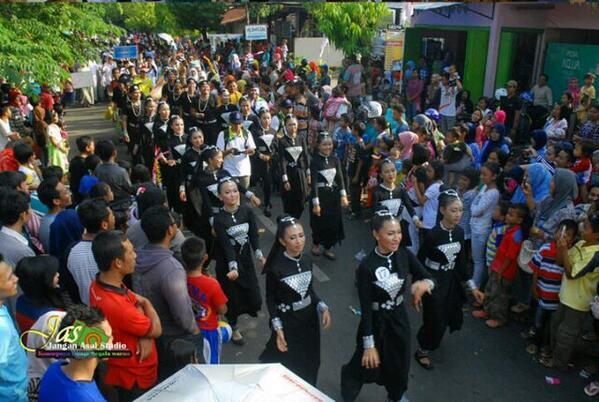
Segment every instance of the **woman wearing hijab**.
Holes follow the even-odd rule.
[[[437,144],[434,140],[433,136],[434,126],[432,121],[425,114],[419,114],[414,117],[412,124],[412,130],[417,134],[419,138],[418,143],[424,144],[428,149],[432,159],[434,159],[443,151],[438,148]]]
[[[523,190],[527,184],[530,185],[531,191],[531,195],[535,203],[539,203],[549,195],[549,187],[551,180],[551,175],[547,169],[541,164],[532,164],[527,166],[525,179],[521,186],[516,189],[511,199],[511,203],[526,203],[526,196]]]
[[[406,131],[398,134],[398,140],[401,151],[400,159],[403,160],[410,159],[412,156],[412,149],[414,144],[418,143],[419,138],[418,135],[410,131]]]
[[[479,159],[480,161],[481,148],[476,140],[476,136],[477,126],[475,123],[468,123],[463,126],[467,131],[465,139],[465,143],[467,144],[471,151],[472,155],[472,166],[476,168],[476,169],[480,169]]]
[[[531,135],[531,146],[541,157],[545,157],[546,151],[547,139],[547,135],[545,131],[541,129],[537,129],[532,131],[530,135]]]
[[[502,124],[495,124],[490,134],[489,138],[485,141],[481,150],[479,163],[482,165],[486,162],[490,154],[493,150],[498,149],[505,152],[505,153],[509,154],[510,150],[509,146],[505,138],[506,132],[505,126]]]

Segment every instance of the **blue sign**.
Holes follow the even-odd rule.
[[[133,45],[135,46],[118,46],[114,47],[114,58],[118,60],[121,59],[133,59],[137,58],[138,54],[138,51],[137,46]]]

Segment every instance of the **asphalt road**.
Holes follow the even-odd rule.
[[[572,402],[593,400],[584,394],[583,387],[588,381],[578,376],[578,372],[565,373],[548,370],[539,365],[525,350],[526,343],[518,334],[524,329],[522,324],[513,322],[503,328],[492,330],[466,312],[462,330],[445,336],[441,348],[433,353],[435,369],[431,371],[423,370],[413,359],[406,397],[412,402]],[[339,389],[341,366],[347,362],[353,353],[359,318],[350,311],[350,306],[359,307],[357,293],[353,284],[354,272],[358,264],[355,255],[362,249],[369,252],[373,244],[366,222],[344,220],[346,239],[335,250],[338,260],[333,262],[321,257],[315,257],[315,288],[319,295],[331,308],[333,324],[329,330],[322,332],[322,348],[318,387],[333,399],[341,401]],[[267,313],[264,307],[257,319],[240,318],[240,327],[246,338],[246,344],[240,347],[233,344],[225,345],[222,358],[223,363],[256,363],[270,335]],[[80,135],[87,134],[99,138],[115,138],[113,127],[103,116],[105,105],[84,109],[67,109],[68,130],[73,140]],[[259,211],[256,211],[261,226],[267,229],[260,239],[263,250],[269,250],[274,238],[275,225]],[[364,402],[385,401],[386,393],[382,387],[375,385],[364,385],[358,401]],[[421,322],[419,314],[409,307],[412,332],[412,351],[416,348],[416,334]],[[280,198],[274,197],[273,219],[282,212]],[[309,238],[308,211],[304,211],[302,222]],[[560,385],[546,384],[545,376],[558,377]],[[119,145],[119,152],[124,155],[125,147]],[[311,241],[307,240],[306,249],[309,253]],[[264,278],[260,279],[264,290]]]

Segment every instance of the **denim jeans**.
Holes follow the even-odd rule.
[[[454,127],[456,123],[456,117],[454,116],[449,116],[441,115],[440,118],[439,124],[439,128],[442,134],[444,134],[444,135]]]
[[[474,266],[473,276],[472,278],[479,290],[487,274],[486,259],[486,244],[492,228],[491,227],[485,228],[473,228],[471,230],[471,239],[472,255]]]

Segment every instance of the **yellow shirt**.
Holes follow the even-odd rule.
[[[568,279],[564,274],[560,292],[560,302],[569,307],[576,310],[585,312],[590,310],[590,304],[597,291],[597,285],[599,282],[599,268],[594,270],[577,279]],[[572,266],[572,276],[574,276],[587,266],[587,265],[599,250],[599,245],[595,245],[583,247],[584,241],[579,241],[567,252]]]
[[[242,94],[241,92],[237,91],[230,93],[230,103],[234,105],[238,105],[239,101],[243,95]]]
[[[144,96],[149,96],[153,88],[152,87],[152,80],[148,77],[144,78],[143,80],[140,76],[136,76],[133,80],[133,84],[138,85],[140,89],[140,90]]]

